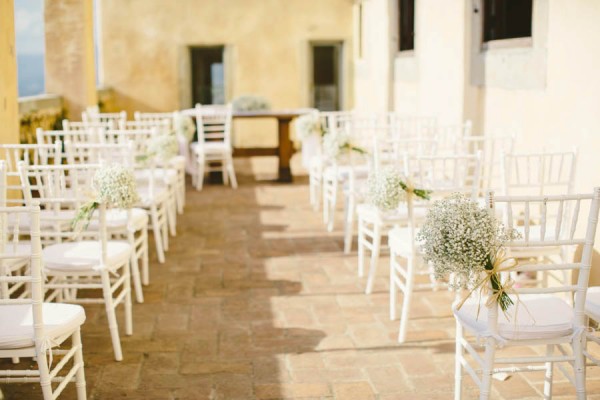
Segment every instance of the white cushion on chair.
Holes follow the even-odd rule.
[[[595,320],[600,322],[600,286],[595,286],[597,287],[592,287],[588,288],[586,299],[585,311]]]
[[[222,141],[207,141],[201,146],[196,142],[192,143],[191,146],[192,150],[196,153],[200,151],[207,155],[216,154],[218,155],[226,153],[231,153],[232,150],[230,145]]]
[[[34,346],[34,336],[32,306],[27,304],[21,305],[7,304],[9,305],[0,305],[0,349],[10,349],[25,348]],[[56,339],[70,334],[83,324],[86,318],[84,309],[80,305],[53,303],[43,303],[44,334],[46,338]]]
[[[512,340],[547,339],[567,336],[573,333],[573,326],[572,322],[574,316],[572,307],[563,300],[557,297],[548,295],[520,295],[519,302],[511,295],[515,304],[508,310],[511,319],[507,320],[502,311],[498,308],[498,334],[505,339]],[[490,336],[487,324],[487,309],[483,299],[477,319],[477,300],[473,299],[466,302],[460,310],[455,310],[454,315],[466,329],[481,337]],[[517,321],[514,320],[515,316],[516,304],[518,304]],[[472,295],[478,299],[478,293]]]
[[[155,168],[153,171],[153,177],[159,182],[154,182],[159,184],[163,182],[170,184],[174,182],[177,178],[177,170],[172,168]],[[136,180],[143,184],[147,182],[149,178],[150,170],[135,170],[135,176]]]
[[[43,251],[43,258],[45,268],[62,272],[87,272],[99,268],[99,262],[101,255],[100,241],[79,241],[77,242],[68,242],[55,244],[47,246]],[[107,241],[107,267],[109,268],[122,265],[128,261],[132,250],[128,242],[114,241]]]

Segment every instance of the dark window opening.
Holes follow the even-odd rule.
[[[399,51],[414,50],[415,22],[415,0],[399,0]]]
[[[223,60],[224,46],[211,47],[191,48],[192,84],[192,96],[193,104],[225,104],[225,98],[224,65]]]
[[[312,48],[313,58],[313,63],[312,67],[313,73],[313,106],[322,111],[332,111],[339,110],[340,103],[339,66],[340,51],[341,45],[314,45]]]
[[[533,7],[532,0],[484,0],[484,41],[527,37],[531,37],[532,33],[532,11]]]

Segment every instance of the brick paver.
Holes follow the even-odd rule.
[[[113,361],[110,341],[102,306],[87,307],[87,321],[82,330],[89,399],[127,399],[198,399],[221,400],[250,399],[324,399],[355,400],[448,399],[452,397],[454,356],[454,323],[449,306],[453,297],[446,291],[416,294],[407,343],[400,345],[396,342],[398,323],[389,321],[387,304],[386,259],[382,259],[374,294],[364,295],[364,281],[356,276],[356,255],[343,256],[341,231],[326,233],[320,216],[309,208],[306,177],[300,176],[292,186],[254,180],[269,177],[269,171],[275,168],[274,159],[237,160],[240,187],[237,191],[217,185],[206,185],[202,192],[188,191],[185,215],[179,219],[177,238],[172,238],[166,264],[161,265],[152,257],[150,286],[145,287],[146,303],[134,305],[134,336],[123,338],[124,362]],[[540,398],[544,375],[517,375],[504,382],[494,381],[494,399]],[[6,399],[41,399],[37,384],[2,386]],[[555,398],[572,398],[573,390],[557,375]],[[588,378],[590,390],[600,388],[600,372],[591,368]],[[476,398],[476,391],[466,377],[465,399]],[[75,390],[71,385],[61,399],[75,399]],[[0,368],[10,368],[10,363],[2,361]]]

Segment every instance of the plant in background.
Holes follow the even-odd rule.
[[[234,110],[242,112],[256,111],[269,110],[271,107],[269,102],[264,98],[259,96],[251,95],[242,95],[233,100],[232,105]]]
[[[464,195],[456,194],[449,198],[434,202],[423,225],[417,235],[417,239],[423,242],[422,249],[425,260],[433,265],[436,278],[441,279],[452,273],[454,279],[451,285],[456,288],[470,288],[470,292],[458,306],[459,309],[466,299],[477,290],[484,292],[488,290],[488,282],[492,287],[492,292],[487,301],[497,301],[504,313],[514,304],[508,293],[513,283],[509,281],[501,282],[500,273],[516,267],[516,260],[505,258],[503,246],[506,242],[519,237],[518,231],[506,229],[490,211]]]
[[[366,150],[356,145],[352,144],[350,135],[346,132],[342,130],[332,130],[325,134],[323,138],[323,154],[330,159],[336,159],[342,155],[354,152],[361,154],[367,154]]]
[[[133,207],[139,200],[134,173],[128,168],[119,164],[111,164],[113,165],[103,166],[97,170],[92,180],[92,189],[94,193],[94,199],[81,206],[71,224],[72,229],[77,232],[86,229],[94,212],[102,203],[111,208],[128,209]]]
[[[303,141],[311,137],[315,136],[319,137],[325,135],[326,131],[324,126],[322,125],[320,117],[318,112],[314,112],[299,116],[294,122],[294,126],[297,138]]]
[[[175,124],[176,128],[176,134],[180,137],[184,139],[186,143],[190,143],[193,139],[196,130],[196,126],[194,121],[191,117],[177,113]]]
[[[405,201],[408,193],[412,193],[417,197],[428,200],[431,192],[423,189],[415,189],[394,167],[389,166],[384,168],[378,173],[370,175],[367,181],[367,199],[371,204],[384,211],[396,209],[402,201]]]

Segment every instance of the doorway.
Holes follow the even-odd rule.
[[[333,111],[340,110],[342,94],[341,79],[342,75],[341,70],[341,66],[342,42],[329,42],[327,43],[311,43],[311,54],[312,58],[311,73],[311,106],[322,111]]]
[[[190,48],[191,54],[192,82],[192,96],[193,104],[225,104],[225,79],[224,56],[224,46],[211,46],[209,47],[194,47]]]

